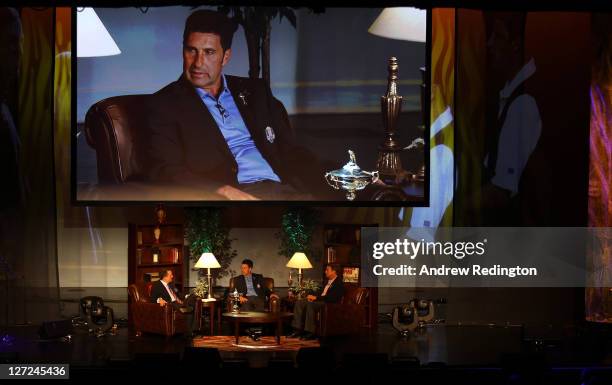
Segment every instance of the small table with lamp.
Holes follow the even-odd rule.
[[[209,313],[210,319],[210,336],[214,335],[214,331],[215,317],[217,324],[217,328],[220,332],[221,328],[221,315],[223,304],[223,302],[213,298],[212,300],[206,299],[208,298],[204,298],[200,300],[202,303],[202,311],[207,308]],[[202,330],[202,317],[200,317],[199,329]]]
[[[218,328],[221,328],[220,322],[221,318],[220,313],[222,307],[211,294],[212,282],[212,278],[210,270],[212,268],[220,268],[221,266],[212,252],[204,252],[200,257],[194,266],[194,268],[200,269],[205,268],[207,269],[207,273],[208,293],[207,298],[202,299],[202,309],[206,308],[209,309],[210,319],[210,332],[212,336],[214,333],[214,327],[215,309],[217,312],[217,316]],[[200,330],[201,328],[201,322],[202,318],[200,316]]]

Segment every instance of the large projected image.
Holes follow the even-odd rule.
[[[429,155],[425,150],[429,144],[429,103],[424,103],[429,94],[423,68],[427,59],[427,11],[410,8],[373,9],[351,8],[316,9],[280,7],[155,7],[147,8],[75,8],[77,25],[75,103],[73,130],[73,196],[77,202],[248,202],[263,201],[373,205],[428,206]]]

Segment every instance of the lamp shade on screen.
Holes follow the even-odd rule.
[[[121,53],[119,48],[102,22],[92,7],[77,8],[77,57],[96,57],[117,55]]]
[[[386,38],[416,42],[426,42],[426,26],[427,21],[426,10],[423,10],[411,7],[393,7],[384,9],[367,31],[371,34]]]
[[[205,252],[207,253],[203,253],[194,266],[196,268],[220,268],[221,266],[214,255],[209,252]]]
[[[285,267],[303,269],[309,269],[313,267],[305,254],[301,252],[296,252],[289,261]]]

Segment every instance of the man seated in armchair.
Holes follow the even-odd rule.
[[[299,300],[295,303],[294,310],[294,317],[292,323],[294,330],[292,334],[287,337],[291,338],[299,337],[303,340],[311,340],[316,338],[315,334],[316,328],[316,313],[327,303],[340,303],[344,294],[344,286],[342,280],[338,277],[340,268],[338,264],[330,263],[326,265],[325,272],[326,282],[320,294],[316,295],[307,295],[306,299]]]
[[[157,303],[161,306],[171,306],[182,313],[186,315],[187,329],[188,330],[187,337],[193,337],[194,319],[194,309],[193,305],[189,305],[185,302],[191,302],[194,300],[191,296],[184,301],[180,299],[176,292],[173,282],[174,278],[173,271],[169,269],[161,272],[159,281],[154,282],[151,288],[151,293],[150,298],[152,303]]]
[[[253,266],[253,261],[249,259],[244,259],[241,264],[241,275],[234,278],[234,284],[237,291],[241,294],[240,299],[241,309],[249,311],[263,311],[266,307],[266,299],[275,297],[278,298],[277,294],[272,293],[268,287],[264,283],[264,279],[263,275],[254,273],[252,272]]]
[[[144,147],[149,159],[148,179],[154,182],[178,184],[199,188],[222,199],[235,200],[305,200],[324,199],[330,194],[323,177],[325,169],[315,153],[299,145],[293,135],[287,111],[281,102],[273,96],[271,89],[263,80],[234,76],[224,73],[232,55],[232,40],[238,25],[222,13],[209,10],[196,10],[186,19],[182,44],[183,71],[179,78],[151,96],[147,105],[150,137]]]

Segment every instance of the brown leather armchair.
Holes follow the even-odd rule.
[[[142,148],[148,135],[147,131],[145,106],[148,95],[127,95],[107,98],[96,103],[87,112],[84,124],[84,132],[87,142],[96,152],[97,161],[98,179],[100,183],[113,184],[122,184],[132,180],[140,180],[145,172],[146,159]]]
[[[104,185],[122,185],[130,182],[139,183],[152,183],[148,175],[151,162],[147,152],[150,141],[151,132],[147,120],[147,102],[151,95],[144,94],[116,96],[101,100],[90,107],[86,114],[83,131],[87,144],[96,151],[96,158],[98,183]],[[311,189],[316,195],[328,200],[336,199],[333,191],[323,184],[315,184],[308,182],[312,177],[294,181],[304,188]],[[290,121],[285,108],[280,102],[276,101],[287,126],[291,127]],[[329,170],[336,166],[332,161],[320,165],[317,170]],[[133,200],[132,195],[124,195],[129,190],[120,190],[120,200]],[[204,196],[212,200],[223,199],[219,194],[210,192]],[[207,200],[207,198],[202,199],[202,190],[189,192],[196,196],[195,200]],[[318,171],[314,174],[319,178]]]
[[[151,303],[150,297],[152,282],[148,282],[129,285],[128,290],[133,324],[135,328],[137,336],[141,336],[142,332],[160,334],[169,337],[177,334],[186,333],[188,329],[185,315],[171,306],[161,306],[156,303]],[[195,301],[194,317],[195,317],[194,323],[198,326],[201,315],[201,301]]]
[[[270,312],[276,312],[280,311],[280,299],[276,297],[266,298],[266,306],[267,304],[266,310]],[[274,292],[274,279],[272,278],[264,277],[264,286],[272,292]],[[229,282],[228,293],[232,293],[235,289],[235,285],[234,280],[237,277],[232,277]],[[232,300],[228,297],[226,302],[227,304],[227,311],[231,313],[232,307]]]
[[[368,288],[363,288],[350,284],[345,284],[345,289],[343,297],[340,303],[328,303],[320,309],[317,314],[317,335],[324,336],[352,334],[358,334],[365,324],[366,318],[366,305],[369,293]]]

